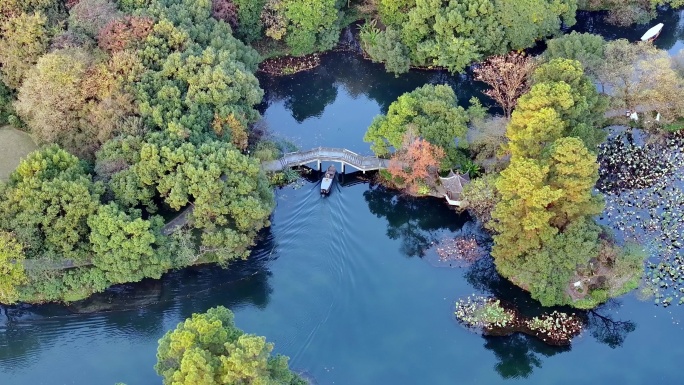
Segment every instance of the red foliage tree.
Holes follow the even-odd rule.
[[[98,36],[98,44],[100,48],[108,52],[117,52],[129,48],[133,48],[148,36],[151,32],[154,24],[154,20],[147,17],[127,16],[122,18],[112,20],[99,31]]]
[[[81,0],[66,0],[65,3],[66,7],[69,9],[70,9],[77,4]]]
[[[427,141],[421,138],[415,138],[408,134],[404,141],[404,146],[393,155],[389,163],[388,170],[398,185],[405,188],[412,193],[417,193],[420,185],[430,185],[432,180],[434,180],[439,168],[440,163],[445,156],[445,152],[441,147],[434,145]]]
[[[212,15],[215,19],[224,21],[229,24],[234,32],[238,27],[238,7],[230,0],[212,0]]]

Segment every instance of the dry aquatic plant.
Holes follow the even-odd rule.
[[[449,238],[441,240],[437,245],[436,252],[439,257],[440,262],[463,262],[469,264],[474,262],[484,255],[484,250],[479,245],[476,239],[472,237],[459,236],[455,238]]]

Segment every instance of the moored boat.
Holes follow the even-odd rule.
[[[336,170],[334,166],[335,165],[330,165],[327,170],[322,180],[321,185],[321,194],[328,194],[330,191],[336,174]]]
[[[641,37],[641,41],[653,41],[658,37],[662,30],[664,26],[664,23],[660,23],[651,28]]]

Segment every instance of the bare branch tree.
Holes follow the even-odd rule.
[[[506,118],[509,119],[519,97],[529,90],[529,78],[534,69],[535,65],[532,59],[523,53],[512,52],[503,56],[495,56],[477,66],[474,70],[476,80],[481,81],[492,87],[484,93],[493,99],[503,108]]]

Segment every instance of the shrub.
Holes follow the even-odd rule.
[[[13,99],[11,91],[1,80],[0,82],[0,126],[4,125],[9,123],[9,117],[13,114],[12,101]]]
[[[399,32],[391,28],[387,28],[385,31],[381,32],[372,25],[367,29],[361,31],[361,41],[366,52],[373,62],[377,62],[384,63],[387,71],[399,74],[407,72],[410,68],[410,59],[408,55],[408,50],[401,41]]]
[[[508,158],[502,156],[504,147],[507,142],[506,133],[507,119],[503,117],[489,117],[484,119],[473,119],[468,129],[467,135],[468,149],[475,157],[475,162],[483,167],[486,172],[497,172],[503,170],[508,163]]]
[[[463,200],[467,202],[467,208],[470,214],[479,220],[485,228],[490,228],[489,223],[491,220],[491,215],[494,208],[499,199],[499,197],[495,186],[498,176],[494,174],[488,174],[484,176],[473,180],[470,183],[465,185],[462,194]]]
[[[0,73],[3,83],[10,88],[15,90],[20,87],[26,75],[47,49],[49,38],[47,17],[40,13],[30,15],[22,14],[4,21],[0,20]]]
[[[232,0],[237,7],[237,18],[238,16],[237,29],[235,32],[236,36],[246,42],[250,42],[258,39],[262,37],[262,31],[263,25],[260,17],[264,6],[265,0]]]
[[[234,31],[238,31],[238,7],[230,0],[212,0],[212,16],[218,20],[221,20],[229,24]]]
[[[70,10],[69,23],[69,28],[75,30],[82,32],[94,38],[101,29],[107,25],[110,21],[120,16],[120,12],[117,9],[115,4],[107,0],[81,0]]]
[[[118,51],[131,48],[135,48],[152,32],[152,28],[154,24],[154,20],[147,17],[127,16],[123,18],[110,20],[99,32],[97,38],[99,47],[104,50],[109,52]]]

